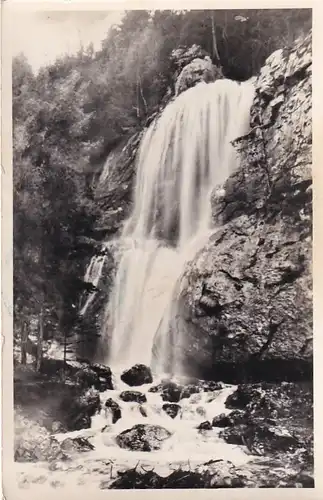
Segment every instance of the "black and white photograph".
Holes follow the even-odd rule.
[[[214,9],[152,10],[110,10],[44,9],[16,13],[12,20],[12,186],[13,208],[13,413],[14,429],[12,474],[22,497],[72,492],[77,495],[105,490],[315,488],[313,416],[312,117],[312,8],[229,8],[214,1]]]

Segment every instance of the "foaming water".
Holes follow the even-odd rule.
[[[254,458],[244,446],[229,445],[219,435],[221,429],[215,427],[206,431],[199,431],[197,428],[200,423],[207,420],[211,422],[214,417],[222,413],[228,414],[230,410],[225,407],[226,398],[237,388],[226,384],[221,390],[193,394],[188,398],[179,401],[180,410],[173,420],[163,409],[164,401],[159,393],[149,392],[150,387],[159,383],[163,377],[154,378],[154,384],[146,384],[135,388],[146,396],[147,401],[141,405],[131,402],[125,402],[119,397],[122,391],[132,389],[121,381],[120,374],[114,374],[114,390],[109,390],[100,394],[102,409],[99,413],[92,417],[91,428],[77,431],[52,435],[60,442],[67,438],[84,437],[95,447],[92,451],[73,454],[70,461],[58,461],[53,465],[43,462],[31,463],[17,463],[15,468],[20,486],[35,491],[45,491],[49,484],[64,487],[64,493],[70,488],[86,485],[88,489],[100,487],[101,481],[117,479],[119,471],[134,467],[140,463],[141,470],[153,469],[159,475],[166,476],[179,467],[193,470],[210,460],[228,460],[238,467],[243,467]],[[121,432],[138,424],[147,424],[163,426],[172,435],[161,444],[161,449],[148,452],[123,449],[118,446],[116,438]],[[122,418],[113,425],[111,413],[105,409],[105,401],[111,397],[121,408]],[[140,406],[145,408],[146,418],[140,411]]]
[[[151,364],[153,343],[157,330],[162,337],[157,369],[162,370],[171,356],[169,344],[166,340],[169,324],[176,301],[176,286],[186,264],[206,242],[209,236],[211,217],[210,195],[213,189],[224,181],[237,166],[237,155],[230,141],[246,132],[249,125],[249,112],[254,93],[254,87],[249,81],[241,84],[228,80],[220,80],[211,84],[202,83],[183,93],[166,107],[159,119],[151,124],[143,139],[139,150],[133,212],[125,225],[121,238],[125,249],[118,268],[113,291],[106,312],[105,334],[110,340],[108,363],[113,367],[128,367],[135,363]]]

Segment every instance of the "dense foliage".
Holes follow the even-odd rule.
[[[311,11],[307,9],[289,10],[153,11],[131,11],[126,13],[120,25],[111,28],[102,44],[101,50],[94,52],[93,47],[83,48],[76,54],[64,56],[34,75],[24,55],[16,57],[13,62],[14,226],[14,286],[16,331],[19,336],[23,323],[28,323],[29,330],[40,314],[44,316],[45,338],[61,337],[71,332],[77,315],[78,300],[83,286],[81,279],[84,271],[84,254],[80,253],[79,237],[94,237],[93,229],[98,213],[92,197],[91,178],[100,169],[107,154],[121,139],[142,127],[148,117],[157,110],[167,91],[173,91],[175,66],[171,54],[174,49],[197,44],[211,55],[214,64],[221,65],[224,76],[242,81],[256,74],[268,55],[276,49],[290,44],[298,35],[311,28]]]

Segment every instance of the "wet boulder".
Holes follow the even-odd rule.
[[[130,386],[139,386],[144,384],[148,384],[153,382],[152,374],[150,368],[143,364],[137,364],[129,369],[123,372],[121,376],[121,380],[125,383]]]
[[[120,394],[119,398],[125,402],[135,402],[140,404],[143,403],[147,402],[147,399],[145,395],[139,391],[124,391]]]
[[[197,428],[197,429],[201,431],[206,430],[212,430],[212,425],[209,421],[205,421],[201,423],[200,423]]]
[[[165,412],[168,415],[172,418],[174,419],[178,414],[181,408],[180,405],[179,405],[175,403],[167,403],[163,404],[162,408]]]
[[[119,447],[135,451],[147,451],[159,450],[161,447],[163,442],[171,436],[171,432],[164,428],[158,425],[144,424],[138,424],[122,432],[116,437],[116,441]]]
[[[85,452],[89,451],[94,450],[94,445],[91,444],[88,439],[87,439],[83,437],[78,437],[74,438],[67,438],[61,442],[61,449],[65,452],[71,453],[80,452]]]
[[[107,399],[104,405],[106,410],[106,415],[108,411],[109,412],[110,412],[112,416],[112,422],[113,424],[117,422],[122,416],[121,409],[118,403],[116,402],[111,398],[110,398],[108,399]]]

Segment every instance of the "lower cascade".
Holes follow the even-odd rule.
[[[167,340],[169,320],[176,311],[176,286],[186,264],[206,242],[210,233],[211,213],[210,197],[213,189],[222,184],[237,166],[237,155],[230,141],[247,132],[249,125],[249,113],[254,94],[253,82],[238,83],[230,80],[219,80],[209,84],[202,83],[184,92],[165,108],[161,116],[150,125],[141,142],[137,160],[137,173],[132,214],[125,225],[118,244],[123,250],[109,302],[106,307],[103,336],[108,352],[107,361],[110,366],[120,369],[137,363],[152,364],[152,351],[157,332],[159,340],[153,368],[155,372],[168,373],[181,372],[180,367],[172,357],[171,346]],[[102,256],[99,263],[90,266],[102,273]]]

